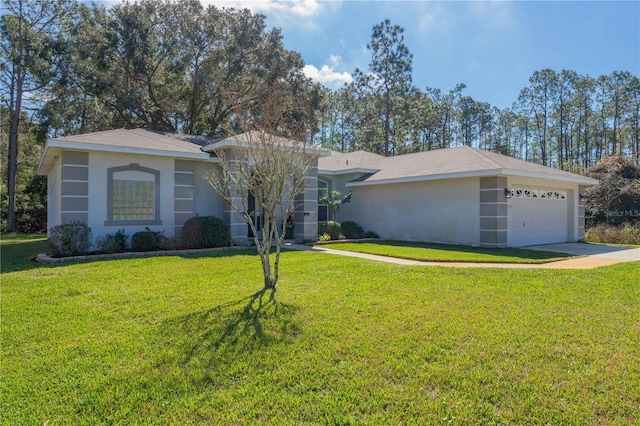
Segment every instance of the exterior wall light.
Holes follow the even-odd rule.
[[[514,193],[510,190],[506,188],[505,189],[505,197],[507,198],[511,198],[513,194]]]
[[[579,200],[580,202],[584,202],[586,199],[586,195],[584,193],[580,193],[582,194],[579,194]]]

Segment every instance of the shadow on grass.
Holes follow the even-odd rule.
[[[1,256],[0,273],[14,272],[43,267],[43,265],[33,260],[37,254],[50,251],[50,246],[47,240],[46,234],[27,234],[9,233],[0,235],[1,244],[0,245]]]
[[[165,339],[173,339],[180,335],[179,342],[169,341],[165,343],[178,349],[177,361],[184,366],[195,366],[208,367],[231,355],[242,353],[250,353],[272,344],[283,343],[290,341],[300,334],[301,330],[296,318],[297,307],[276,300],[276,290],[266,288],[248,297],[220,305],[210,309],[171,319],[163,324],[161,332]]]

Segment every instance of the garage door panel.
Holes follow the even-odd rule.
[[[568,202],[564,193],[558,194],[556,198],[524,198],[524,194],[520,193],[521,197],[515,197],[510,200],[511,219],[510,232],[512,246],[522,246],[566,242],[568,238]]]

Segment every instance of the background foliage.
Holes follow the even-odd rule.
[[[281,118],[283,130],[293,123],[324,147],[345,152],[363,150],[391,155],[467,145],[574,172],[581,172],[605,156],[623,155],[637,165],[640,160],[640,79],[626,70],[592,78],[573,70],[542,69],[533,73],[510,108],[500,109],[464,94],[464,82],[450,89],[412,86],[412,55],[403,38],[404,29],[387,20],[373,26],[371,40],[367,47],[372,56],[367,70],[354,69],[354,83],[333,91],[312,82],[303,73],[304,62],[299,53],[285,49],[281,30],[267,28],[264,16],[243,10],[202,6],[198,0],[165,1],[143,0],[116,4],[107,9],[104,5],[67,1],[4,0],[0,26],[1,37],[0,66],[2,101],[2,154],[8,161],[2,163],[2,229],[6,228],[6,211],[15,212],[18,231],[44,230],[45,184],[34,172],[45,138],[119,128],[131,128],[222,137],[241,129],[235,106],[244,105],[246,117],[261,121],[265,89],[277,84],[284,98],[304,99],[297,111]]]

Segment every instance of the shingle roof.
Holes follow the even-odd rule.
[[[500,174],[516,174],[538,176],[554,179],[575,181],[583,180],[587,183],[596,183],[591,179],[571,173],[506,156],[470,147],[464,146],[389,157],[384,157],[360,151],[348,154],[335,153],[328,157],[319,159],[319,170],[330,174],[353,168],[352,163],[367,165],[361,168],[375,169],[378,171],[358,180],[360,184],[370,184],[390,182],[405,180],[415,180],[453,177],[461,175],[471,176],[475,175]]]
[[[276,146],[288,147],[297,149],[305,146],[305,149],[310,148],[316,148],[311,145],[307,146],[302,142],[293,139],[272,135],[259,130],[253,130],[251,131],[231,136],[226,138],[213,141],[203,147],[202,150],[206,152],[214,152],[216,149],[230,147],[247,146],[251,144],[259,144],[263,142],[272,144]]]
[[[140,149],[158,151],[166,151],[184,153],[203,153],[201,149],[202,145],[206,143],[210,143],[212,139],[206,138],[155,132],[139,129],[128,130],[122,129],[112,130],[57,138],[53,141],[73,142],[92,145],[118,147]]]
[[[359,169],[380,170],[380,162],[385,159],[385,157],[372,153],[364,151],[357,151],[349,153],[332,152],[330,156],[319,159],[319,170],[337,172],[347,170]]]

